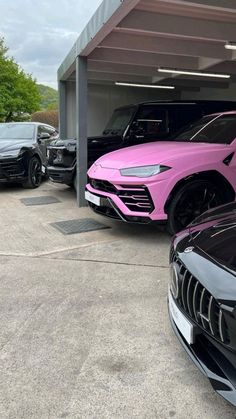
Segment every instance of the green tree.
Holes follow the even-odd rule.
[[[40,108],[42,110],[54,110],[58,109],[58,91],[48,86],[43,85],[41,84],[37,84],[38,89],[41,97]]]
[[[40,97],[36,83],[36,82],[31,75],[25,73],[15,61],[7,56],[7,47],[5,46],[4,39],[0,37],[0,119],[5,122],[13,120],[21,120],[24,114],[31,114],[39,109]]]

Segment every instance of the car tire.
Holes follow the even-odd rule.
[[[27,181],[23,183],[23,187],[27,189],[34,189],[40,186],[40,185],[42,181],[42,174],[41,163],[39,159],[35,156],[34,156],[29,160],[28,165],[28,177]]]
[[[227,200],[218,186],[209,180],[199,179],[187,183],[180,188],[173,197],[168,209],[168,215],[167,230],[172,235],[187,227],[193,220],[204,212],[219,205],[224,204]]]

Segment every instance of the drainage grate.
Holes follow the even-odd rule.
[[[62,202],[53,196],[38,196],[40,197],[24,198],[20,199],[20,200],[24,205],[29,206],[40,205],[44,205],[56,203]]]
[[[111,228],[98,222],[92,219],[87,218],[85,219],[77,219],[52,223],[51,225],[65,235],[67,235],[81,233],[99,230]]]

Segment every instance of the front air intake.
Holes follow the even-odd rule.
[[[179,285],[180,284],[178,296],[176,300],[177,302],[191,319],[195,321],[201,327],[215,338],[225,344],[230,344],[230,339],[227,326],[222,309],[216,300],[210,293],[188,270],[172,251],[171,258],[171,262],[178,266]]]

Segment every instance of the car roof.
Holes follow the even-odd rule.
[[[235,104],[235,110],[236,108],[236,101],[224,100],[158,100],[148,101],[130,104],[122,106],[119,107],[114,110],[120,110],[128,108],[143,106],[162,105],[188,105],[186,106],[193,105],[208,105],[227,104],[231,105]]]
[[[29,121],[23,122],[19,122],[15,121],[17,122],[11,121],[13,122],[7,122],[3,123],[5,122],[0,123],[0,125],[10,124],[23,125],[36,125],[34,126],[43,125],[48,126],[54,128],[55,128],[55,127],[49,124],[42,122],[33,122]]]
[[[220,103],[225,104],[235,104],[236,107],[236,103],[235,101],[225,100],[207,100],[201,99],[203,100],[165,100],[147,101],[139,103],[137,104],[140,105],[147,105],[164,104],[169,105],[167,104],[180,105],[188,105],[207,104],[216,104]]]

